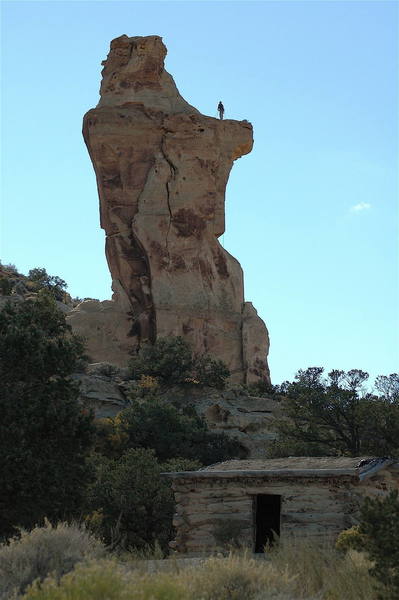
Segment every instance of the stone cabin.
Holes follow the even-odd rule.
[[[197,471],[165,473],[171,480],[176,502],[174,522],[177,537],[169,545],[178,552],[191,556],[199,556],[213,551],[218,546],[214,535],[221,522],[237,521],[235,527],[241,541],[255,552],[262,552],[266,543],[272,540],[274,531],[282,538],[292,535],[334,539],[340,532],[356,523],[360,503],[365,496],[383,496],[393,489],[399,489],[399,463],[398,459],[361,457],[291,457],[271,460],[232,460],[212,465]]]

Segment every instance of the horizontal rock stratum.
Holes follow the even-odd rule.
[[[101,226],[106,231],[106,254],[113,281],[113,304],[77,308],[69,317],[73,327],[87,337],[92,358],[122,364],[128,359],[128,351],[147,341],[153,342],[158,336],[181,335],[189,341],[197,352],[206,352],[226,362],[236,382],[252,382],[259,379],[270,380],[267,359],[269,344],[267,329],[250,302],[244,302],[243,273],[237,260],[224,250],[218,240],[225,230],[225,189],[234,160],[250,152],[253,144],[252,127],[247,121],[221,120],[203,115],[181,97],[171,76],[164,69],[165,47],[160,36],[130,37],[124,35],[113,40],[103,70],[99,104],[84,116],[83,134],[96,174],[100,202]],[[117,319],[120,326],[111,325],[112,318]],[[90,315],[90,324],[82,315]]]

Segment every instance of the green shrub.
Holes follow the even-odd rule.
[[[10,295],[13,289],[14,285],[14,284],[11,280],[11,279],[4,277],[0,277],[0,294],[5,296]]]
[[[84,356],[83,344],[77,336],[73,335],[63,313],[57,309],[55,301],[45,294],[39,294],[37,300],[21,302],[15,305],[8,303],[0,313],[0,509],[0,538],[15,535],[19,526],[28,529],[43,522],[44,516],[56,521],[77,516],[80,512],[82,496],[90,474],[86,464],[86,459],[93,440],[92,415],[80,407],[78,387],[70,378]]]
[[[231,458],[239,457],[242,450],[239,442],[223,433],[216,433],[209,430],[205,421],[197,416],[190,416],[183,414],[175,407],[159,397],[155,396],[147,396],[144,402],[134,401],[131,406],[123,410],[112,420],[102,421],[99,442],[102,446],[98,448],[109,456],[117,456],[119,443],[119,455],[131,448],[152,448],[160,462],[177,457],[192,460],[197,460],[204,465],[208,465]]]
[[[165,471],[176,470],[191,470],[198,467],[198,463],[180,460],[162,464],[157,461],[153,449],[129,449],[117,460],[112,460],[99,456],[94,458],[96,470],[96,481],[88,488],[87,501],[88,515],[87,524],[107,542],[111,547],[126,550],[153,547],[158,542],[165,553],[168,543],[172,536],[172,519],[174,508],[174,501],[169,482],[159,474]]]
[[[149,376],[154,377],[164,384],[170,385],[177,384],[189,384],[215,387],[222,389],[225,385],[226,380],[230,374],[227,368],[221,360],[215,359],[207,355],[195,356],[192,351],[189,344],[181,337],[169,337],[165,338],[158,338],[154,344],[144,344],[140,349],[137,355],[131,359],[130,365],[134,379],[139,379],[143,376]]]
[[[385,498],[367,498],[361,508],[361,514],[359,528],[359,532],[364,538],[363,548],[374,563],[370,572],[380,583],[383,587],[379,597],[389,600],[397,600],[399,596],[399,507],[398,490],[390,492]]]
[[[64,576],[59,585],[54,578],[48,578],[41,587],[35,583],[24,596],[24,600],[191,600],[186,585],[173,574],[163,574],[151,575],[131,573],[113,561],[102,561],[97,563],[78,565],[74,571]]]
[[[378,377],[376,384],[383,394],[379,397],[364,391],[364,385],[370,375],[360,369],[353,369],[348,371],[332,370],[325,377],[323,367],[312,367],[297,372],[294,382],[281,384],[276,391],[280,396],[282,416],[274,420],[274,427],[279,436],[279,441],[274,447],[272,456],[283,456],[282,452],[286,451],[286,456],[333,456],[346,455],[355,457],[364,455],[387,456],[396,456],[399,451],[399,403],[395,398],[399,397],[399,374],[392,374],[388,377]]]
[[[65,292],[67,285],[64,280],[57,276],[52,276],[48,274],[45,268],[34,268],[29,271],[27,277],[31,282],[34,282],[36,290],[44,289],[48,290],[55,299],[59,301],[63,301]]]
[[[361,551],[364,548],[366,540],[364,535],[361,534],[359,530],[359,526],[353,526],[348,529],[341,532],[338,537],[336,543],[336,548],[340,551],[347,552],[352,549]]]
[[[26,600],[129,600],[128,591],[121,569],[112,561],[103,561],[86,565],[78,565],[74,571],[63,576],[59,584],[56,577],[49,577],[41,585],[37,582],[32,585],[23,597]]]
[[[14,264],[11,263],[7,264],[4,265],[0,263],[2,270],[10,273],[13,275],[20,275],[17,268]]]
[[[213,387],[219,389],[224,389],[227,378],[231,375],[225,364],[219,359],[215,359],[206,354],[197,357],[193,359],[192,379],[198,382],[199,385]]]
[[[266,381],[262,380],[249,384],[245,384],[245,389],[248,394],[252,396],[262,397],[269,398],[275,395],[277,390],[277,386],[272,385]]]
[[[103,556],[106,552],[103,544],[85,529],[77,525],[69,525],[65,523],[60,523],[53,527],[48,521],[44,527],[36,527],[30,532],[22,530],[20,537],[11,539],[8,545],[4,544],[0,545],[0,575],[1,589],[0,598],[10,598],[13,592],[21,593],[35,580],[41,581],[52,572],[57,580],[67,572],[71,571],[78,562]]]

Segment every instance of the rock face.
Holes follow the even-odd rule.
[[[120,302],[109,300],[104,301],[92,300],[85,300],[68,313],[67,320],[72,327],[74,332],[82,336],[86,342],[87,352],[91,360],[99,362],[105,361],[122,367],[127,364],[132,346],[132,341],[129,335],[131,327],[131,320],[128,313],[128,309],[124,309]]]
[[[88,374],[77,374],[73,377],[80,385],[80,400],[85,408],[93,409],[94,413],[96,419],[114,417],[122,410],[129,405],[120,389],[115,383],[107,378],[99,376],[95,376]]]
[[[128,332],[132,349],[138,347],[144,341],[154,341],[157,336],[180,335],[186,338],[198,352],[207,352],[225,361],[231,371],[233,380],[247,383],[261,379],[270,380],[266,361],[269,345],[267,329],[251,304],[244,301],[242,270],[238,262],[217,242],[225,229],[224,206],[225,189],[233,161],[250,152],[253,144],[251,124],[246,121],[222,120],[204,116],[181,97],[172,78],[164,69],[165,47],[160,36],[128,37],[124,35],[111,42],[110,52],[104,66],[98,106],[84,116],[83,134],[95,170],[100,200],[101,225],[106,233],[106,254],[113,281],[114,301],[129,320],[129,330],[123,340],[114,339],[118,361],[98,349],[100,356],[93,356],[93,360],[106,360],[122,364]],[[103,340],[110,346],[109,335]]]
[[[204,418],[209,429],[216,433],[223,433],[239,441],[247,457],[254,458],[264,458],[267,449],[277,437],[275,419],[282,416],[279,402],[271,398],[249,396],[235,389],[229,389],[224,391],[215,392],[207,394],[201,393],[191,399],[198,415]],[[178,397],[175,393],[174,400]]]

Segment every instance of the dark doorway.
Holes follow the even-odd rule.
[[[255,534],[255,552],[260,553],[264,552],[264,545],[273,543],[273,532],[278,535],[280,535],[280,523],[281,501],[281,495],[266,495],[262,494],[254,497]]]

